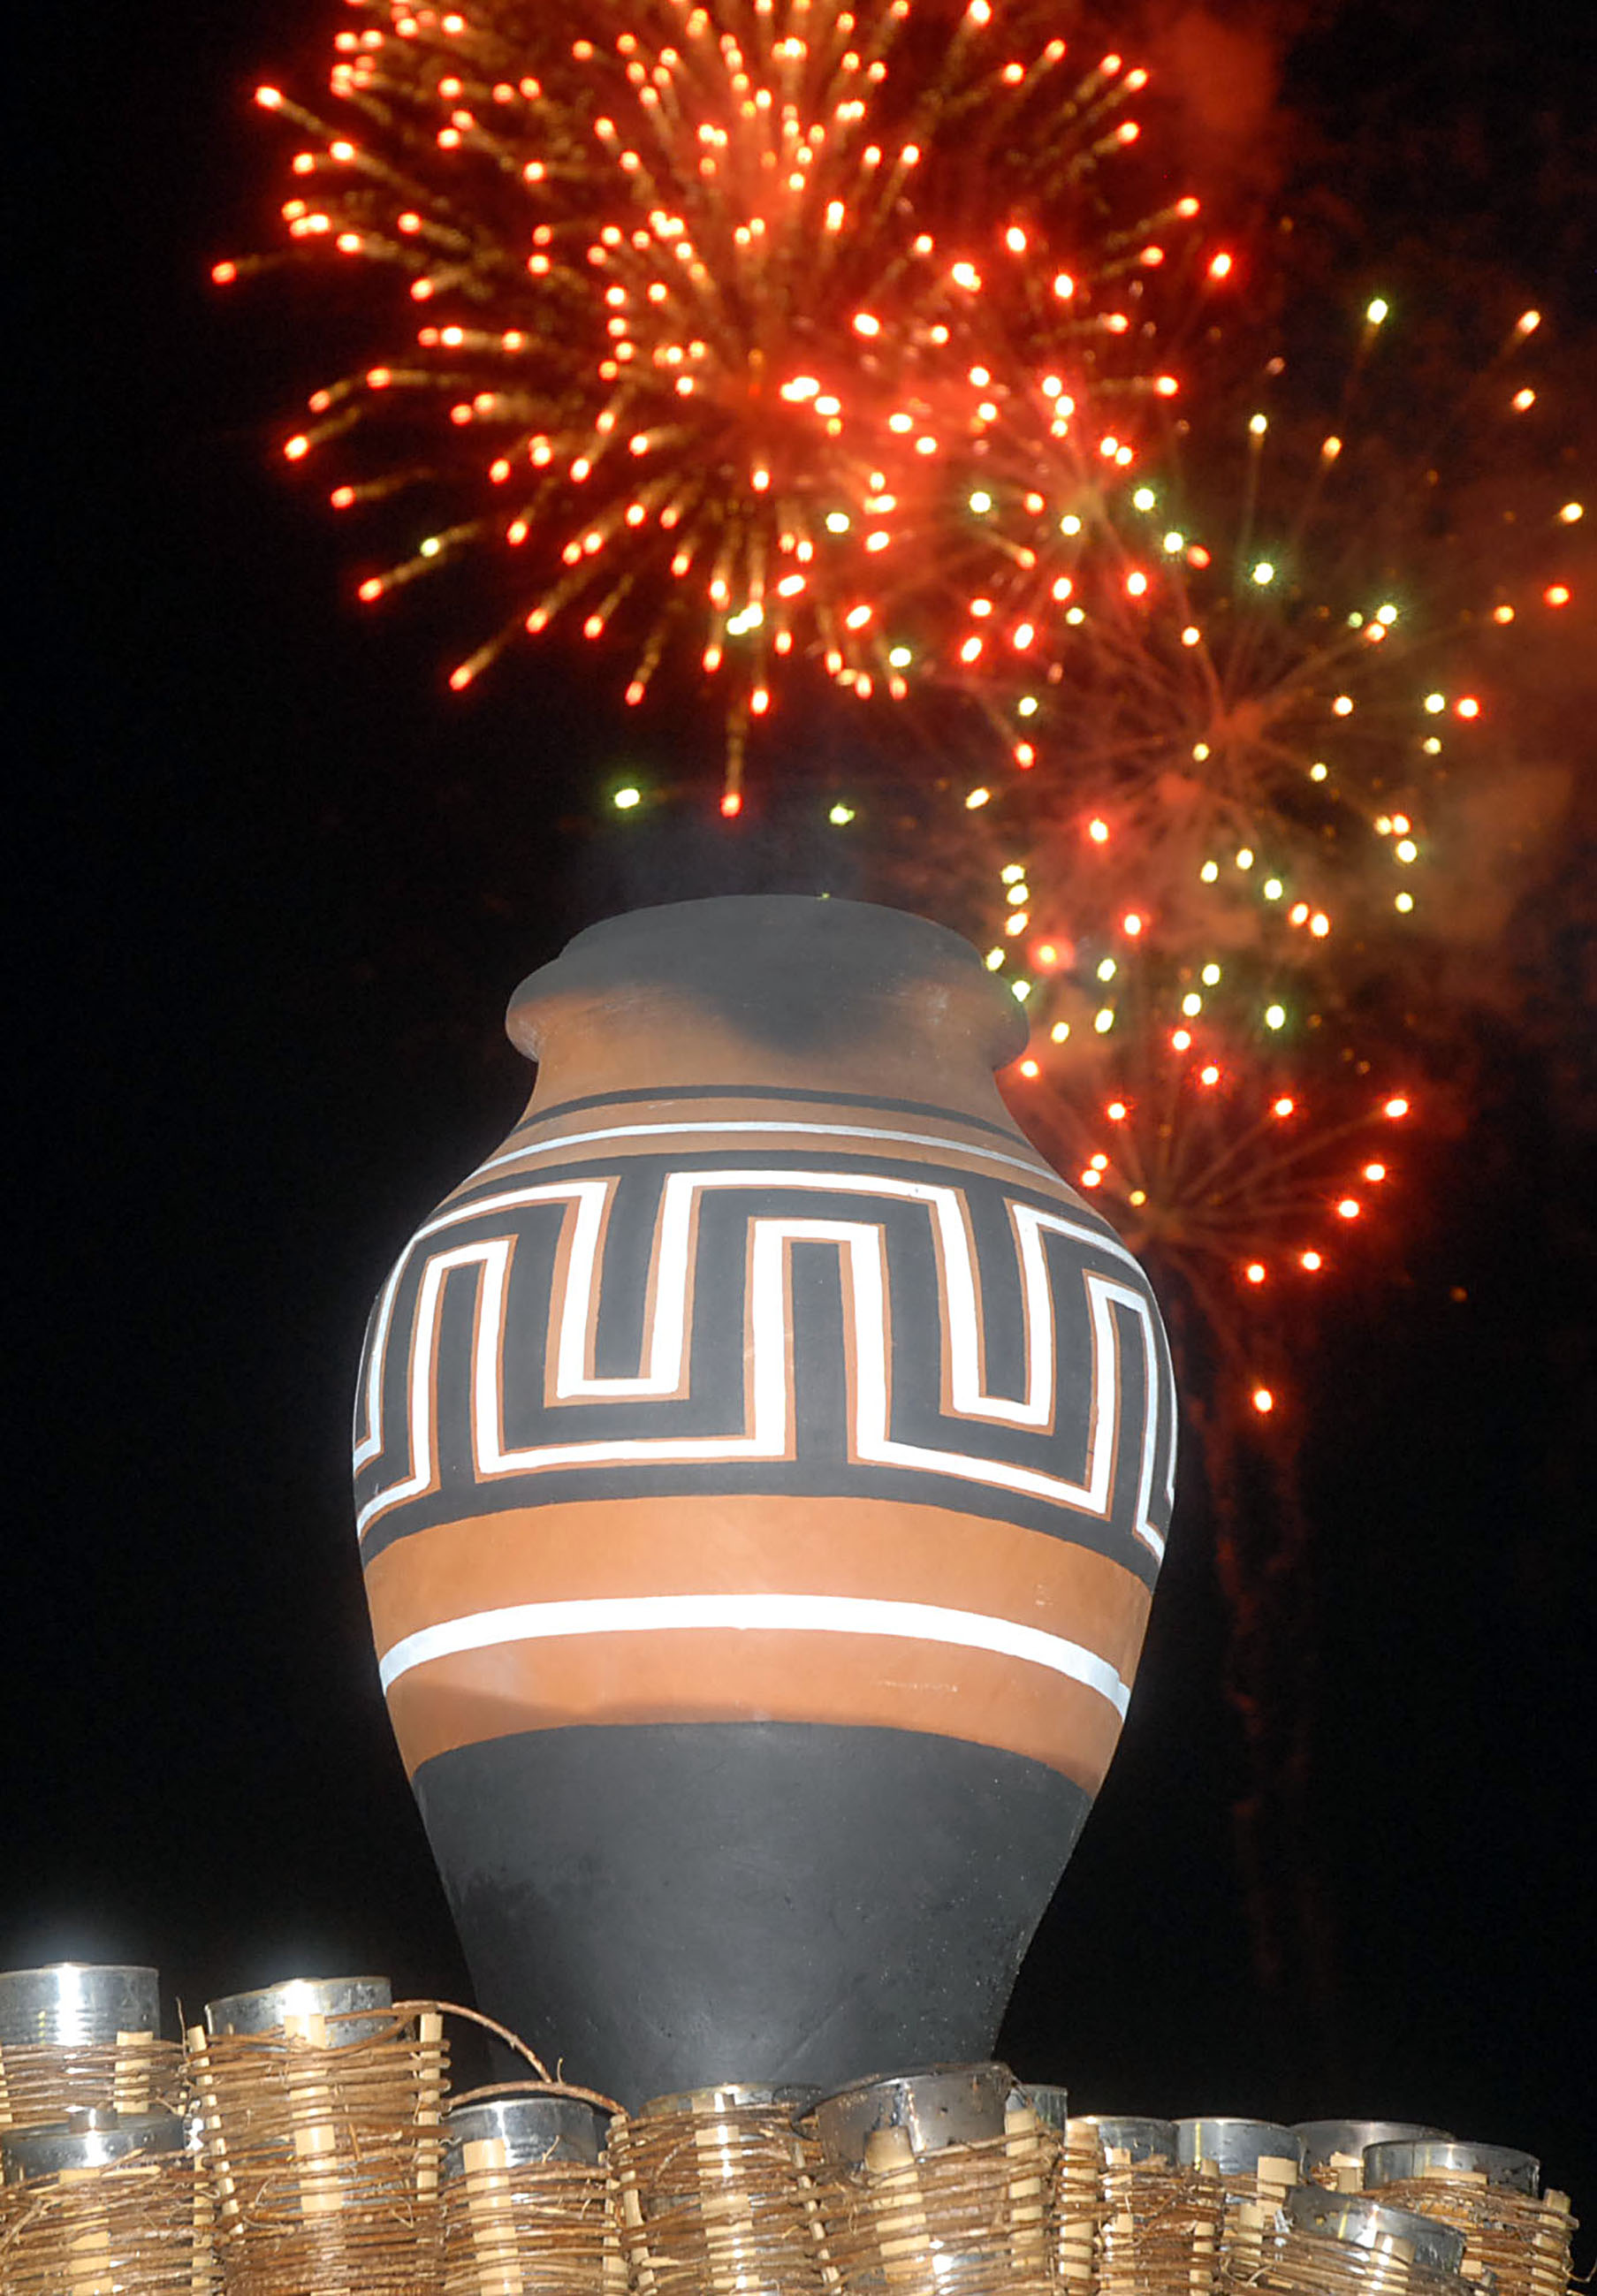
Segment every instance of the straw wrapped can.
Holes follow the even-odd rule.
[[[1571,2244],[1576,2226],[1568,2195],[1559,2192],[1541,2193],[1540,2163],[1531,2155],[1508,2148],[1433,2137],[1373,2145],[1365,2155],[1365,2190],[1385,2203],[1447,2225],[1464,2237],[1464,2276],[1478,2282],[1492,2274],[1498,2296],[1567,2296],[1572,2279]]]
[[[828,2284],[815,2194],[814,2146],[797,2125],[816,2097],[813,2089],[751,2084],[730,2084],[651,2099],[635,2118],[612,2122],[609,2158],[633,2287],[640,2296],[817,2296]]]
[[[1266,2296],[1470,2296],[1474,2284],[1461,2276],[1465,2248],[1462,2235],[1429,2219],[1382,2206],[1367,2196],[1331,2194],[1312,2182],[1289,2197],[1281,2235],[1253,2284]]]
[[[442,2017],[435,2005],[393,2005],[386,1980],[296,1980],[209,2005],[206,2026],[190,2031],[188,2063],[227,2296],[410,2296],[438,2287],[442,2271],[441,2117],[446,2062]]]
[[[609,2116],[594,2103],[545,2085],[518,2084],[463,2096],[450,2106],[444,2123],[445,2296],[626,2296],[627,2276],[611,2208],[604,2147]]]
[[[1351,2119],[1295,2123],[1292,2132],[1304,2145],[1304,2172],[1307,2180],[1328,2191],[1357,2194],[1364,2190],[1364,2152],[1377,2144],[1442,2136],[1447,2133],[1425,2124]]]
[[[1302,2140],[1287,2126],[1238,2118],[1197,2117],[1175,2121],[1178,2158],[1183,2167],[1211,2170],[1217,2177],[1225,2205],[1221,2236],[1221,2284],[1248,2286],[1278,2239],[1284,2202],[1301,2179],[1305,2151]]]
[[[160,2108],[140,2115],[81,2109],[57,2124],[8,2132],[0,2141],[5,2207],[0,2219],[0,2285],[8,2296],[215,2296],[217,2282],[210,2213],[181,2117]]]
[[[178,2103],[181,2089],[182,2048],[160,2038],[160,1981],[155,1969],[135,1965],[61,1963],[37,1969],[0,1972],[0,2132],[61,2121],[76,2111],[115,2112],[128,2117]]]
[[[1095,2288],[1104,2296],[1211,2296],[1219,2263],[1224,2229],[1224,2195],[1213,2168],[1180,2162],[1175,2123],[1144,2117],[1092,2116],[1072,2124],[1097,2152],[1100,2200]]]
[[[843,2296],[879,2291],[910,2296],[1039,2296],[1052,2287],[1047,2202],[1059,2154],[1059,2139],[1002,2064],[930,2068],[853,2087],[823,2102],[814,2118],[824,2163],[819,2191],[827,2259]]]

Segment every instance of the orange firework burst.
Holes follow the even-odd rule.
[[[1401,1173],[1398,1136],[1408,1129],[1416,1103],[1387,1029],[1372,1029],[1367,1050],[1357,1019],[1339,1007],[1332,983],[1264,954],[1176,956],[1143,946],[1140,917],[1130,912],[1113,934],[1068,939],[1053,901],[1028,937],[1027,970],[1010,978],[1036,1020],[1035,1049],[1009,1075],[1028,1128],[1197,1315],[1239,1403],[1260,1386],[1273,1412],[1283,1397],[1282,1322],[1301,1331],[1320,1282],[1347,1267],[1372,1226],[1390,1247],[1389,1190]],[[1025,915],[1036,896],[1018,863],[1003,870],[1008,914]],[[1004,970],[1009,953],[1001,943],[988,955],[993,970]]]
[[[1457,546],[1459,506],[1506,457],[1502,420],[1518,425],[1538,398],[1491,365],[1480,419],[1456,423],[1444,470],[1429,439],[1402,446],[1375,421],[1331,430],[1298,408],[1181,422],[1134,476],[1123,476],[1112,455],[1029,447],[971,495],[971,507],[993,529],[997,575],[966,603],[967,623],[945,645],[942,668],[999,728],[1010,765],[979,796],[1004,800],[1004,821],[1050,879],[1069,879],[1078,914],[1108,925],[1132,906],[1166,943],[1204,935],[1251,945],[1274,913],[1309,940],[1413,914],[1435,821],[1482,776],[1511,771],[1499,701],[1515,686],[1511,651],[1527,625],[1567,621],[1568,537],[1581,515],[1554,449],[1543,441],[1490,535]],[[1342,417],[1388,314],[1379,299],[1367,310]],[[1517,351],[1538,327],[1534,311],[1513,324],[1503,353]]]
[[[296,463],[338,442],[346,464],[332,499],[345,509],[417,487],[444,516],[358,586],[370,603],[467,552],[494,551],[524,603],[451,674],[465,687],[517,630],[570,627],[614,652],[635,703],[663,667],[710,679],[731,734],[727,808],[735,809],[743,728],[768,710],[783,665],[813,660],[859,696],[906,686],[889,627],[892,605],[946,577],[943,556],[967,549],[957,471],[996,424],[1061,440],[1111,399],[1124,434],[1174,381],[1154,372],[1143,284],[1160,272],[1167,226],[1197,211],[1189,197],[1112,228],[1099,171],[1138,136],[1125,107],[1148,77],[1111,54],[1082,71],[1045,6],[900,0],[591,1],[553,20],[531,0],[482,0],[467,12],[352,0],[357,24],[337,36],[332,125],[266,86],[257,101],[306,132],[283,217],[298,256],[356,265],[399,288],[398,308],[378,295],[373,357],[311,399],[312,422],[285,443]],[[217,264],[224,283],[251,266]]]

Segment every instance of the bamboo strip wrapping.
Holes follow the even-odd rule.
[[[1009,2194],[1011,2256],[1017,2275],[1036,2276],[1045,2274],[1047,2248],[1046,2224],[1046,2194],[1058,2147],[1052,2132],[1046,2129],[1031,2106],[1011,2103],[1005,2110],[1005,2150],[1010,2167]]]
[[[618,2226],[624,2267],[639,2296],[657,2296],[657,2284],[651,2262],[635,2158],[627,2138],[625,2116],[612,2123],[607,2157],[611,2213]]]
[[[63,2212],[70,2220],[61,2242],[63,2285],[71,2296],[115,2296],[116,2282],[112,2267],[111,2224],[108,2211],[100,2203],[95,2189],[105,2183],[105,2170],[69,2169],[54,2180],[63,2194],[78,2202]]]
[[[1267,2237],[1274,2232],[1274,2218],[1255,2198],[1235,2198],[1226,2206],[1222,2239],[1222,2261],[1224,2282],[1228,2287],[1244,2287],[1255,2284],[1265,2260]]]
[[[1073,2296],[1090,2296],[1097,2284],[1096,2263],[1102,2211],[1102,2154],[1095,2128],[1085,2120],[1067,2120],[1064,2144],[1054,2181],[1052,2257],[1055,2279]]]
[[[1200,2166],[1197,2172],[1198,2190],[1188,2285],[1192,2296],[1206,2296],[1218,2285],[1224,2214],[1224,2198],[1211,2189],[1218,2181]]]
[[[866,2139],[864,2167],[872,2212],[877,2220],[877,2243],[887,2284],[921,2290],[936,2286],[930,2226],[927,2221],[917,2161],[908,2133],[900,2128],[873,2131]]]
[[[424,2009],[417,2019],[418,2074],[416,2120],[418,2133],[417,2164],[417,2194],[423,2207],[436,2202],[438,2196],[443,2103],[447,2086],[442,2013],[435,2009]]]
[[[220,2276],[217,2251],[217,2202],[208,2178],[198,2171],[197,2157],[191,2153],[191,2165],[195,2172],[192,2177],[192,2259],[190,2278],[190,2296],[208,2296]]]
[[[475,2296],[520,2296],[521,2278],[517,2261],[507,2145],[500,2138],[488,2138],[467,2143],[463,2151],[464,2203],[472,2253],[471,2286]]]
[[[699,2158],[700,2206],[705,2246],[704,2281],[712,2296],[738,2296],[755,2241],[755,2222],[752,2199],[737,2177],[725,2122],[695,2117],[692,2141]]]
[[[1223,2175],[1217,2179],[1226,2197],[1221,2242],[1222,2266],[1233,2281],[1247,2285],[1250,2275],[1257,2275],[1275,2238],[1278,2218],[1288,2195],[1298,2183],[1298,2167],[1294,2160],[1261,2154],[1254,2170]]]
[[[604,2196],[601,2284],[603,2296],[627,2296],[628,2276],[624,2240],[620,2188],[607,2149],[603,2164]],[[614,2120],[624,2120],[625,2116],[618,2112]]]
[[[1336,2151],[1307,2170],[1308,2179],[1326,2190],[1341,2194],[1356,2195],[1364,2192],[1364,2167],[1362,2152],[1356,2154]]]
[[[203,2025],[186,2029],[187,2063],[198,2112],[201,2156],[204,2166],[201,2185],[210,2196],[213,2213],[220,2228],[227,2230],[239,2213],[236,2189],[228,2161],[226,2140],[207,2050],[207,2035]]]
[[[305,2218],[339,2213],[342,2198],[336,2184],[338,2136],[334,2123],[334,2100],[326,2075],[329,2049],[325,2019],[318,2013],[285,2016],[283,2030],[287,2046],[284,2064],[294,2152],[301,2169],[299,2184],[299,2206]]]
[[[1572,2249],[1574,2225],[1569,2195],[1552,2190],[1544,2196],[1538,2218],[1531,2233],[1529,2285],[1534,2296],[1566,2296],[1573,2280]]]
[[[824,2222],[820,2202],[820,2179],[823,2172],[821,2152],[811,2121],[796,2122],[793,2133],[795,2167],[800,2197],[814,2250],[815,2261],[827,2296],[838,2296],[841,2281],[826,2249]]]

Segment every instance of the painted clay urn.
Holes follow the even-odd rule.
[[[405,1245],[372,1313],[355,1415],[357,1520],[382,1685],[483,2008],[624,2103],[741,2078],[836,2087],[887,2065],[988,2057],[1015,1974],[1110,1759],[1126,1710],[1172,1503],[1175,1407],[1167,1341],[1147,1281],[1123,1245],[1020,1133],[993,1081],[1026,1040],[1020,1008],[962,939],[913,914],[823,897],[717,898],[635,911],[590,927],[515,992],[508,1031],[538,1071],[526,1116]]]

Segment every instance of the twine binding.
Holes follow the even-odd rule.
[[[209,2199],[196,2174],[194,2155],[182,2152],[74,2169],[7,2188],[0,2224],[0,2287],[7,2296],[215,2296],[219,2284],[211,2232]]]
[[[30,2128],[63,2120],[73,2110],[113,2110],[126,2114],[141,2113],[162,2105],[176,2110],[181,2101],[184,2053],[178,2044],[161,2041],[150,2032],[127,2032],[106,2043],[35,2043],[0,2045],[0,2129]]]

